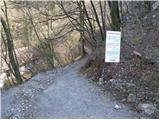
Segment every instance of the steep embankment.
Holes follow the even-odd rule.
[[[67,66],[63,69],[54,70],[40,73],[35,76],[29,81],[23,84],[8,90],[2,91],[2,118],[139,118],[138,114],[131,110],[126,106],[118,102],[108,93],[103,91],[103,89],[94,84],[92,81],[88,80],[82,76],[78,74],[80,68],[84,63],[87,59],[82,59],[84,60],[79,61]]]
[[[95,81],[103,87],[111,91],[116,98],[121,101],[125,104],[129,104],[134,109],[138,111],[147,115],[152,118],[159,118],[159,71],[158,67],[159,61],[158,57],[159,55],[158,51],[159,49],[158,37],[159,37],[158,23],[159,18],[158,11],[159,6],[158,2],[152,2],[150,10],[145,9],[142,2],[137,1],[129,2],[125,1],[124,3],[128,4],[128,12],[124,12],[122,16],[123,17],[122,22],[122,31],[121,29],[122,35],[121,44],[120,63],[105,63],[104,61],[105,55],[105,46],[101,46],[96,49],[89,57],[86,64],[82,68],[83,73],[87,75],[91,79]],[[141,7],[138,6],[141,5]],[[102,44],[105,45],[105,43]]]

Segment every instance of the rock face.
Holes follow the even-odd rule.
[[[138,106],[138,110],[139,109],[143,111],[147,114],[149,115],[153,114],[156,110],[156,107],[154,105],[145,103],[144,104],[140,103]]]

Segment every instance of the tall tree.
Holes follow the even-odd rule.
[[[85,52],[84,47],[84,9],[82,3],[82,1],[78,2],[77,3],[79,7],[80,13],[80,38],[81,44],[80,42],[81,46],[81,57],[83,57]]]
[[[106,40],[104,39],[103,30],[100,24],[100,23],[96,9],[93,3],[93,1],[90,1],[92,7],[95,15],[96,21],[98,25],[101,35],[102,41]]]
[[[104,3],[104,9],[103,11],[102,1],[100,0],[99,3],[100,7],[101,17],[102,21],[101,19],[102,22],[103,34],[105,40],[105,30],[106,32],[105,27],[105,0]]]
[[[1,16],[1,21],[4,32],[6,36],[6,43],[7,47],[6,45],[7,48],[5,48],[9,51],[7,52],[8,54],[11,67],[12,71],[13,69],[13,74],[16,79],[18,84],[21,84],[22,82],[22,80],[19,69],[19,66],[16,56],[14,49],[14,45],[12,37],[10,30],[9,23],[8,19],[7,10],[6,2],[4,1],[5,10],[4,13],[5,11],[6,23],[5,21]]]
[[[120,30],[121,20],[120,19],[119,12],[118,1],[108,1],[108,2],[110,9],[110,14],[112,22],[111,26],[113,30]]]
[[[92,38],[95,42],[96,40],[94,33],[95,32],[93,28],[93,25],[92,24],[89,16],[86,8],[85,3],[83,0],[82,3],[84,9],[84,13],[86,17],[89,24],[90,29]]]

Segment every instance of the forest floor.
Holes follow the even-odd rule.
[[[85,64],[86,58],[66,66],[62,69],[52,70],[40,73],[36,75],[30,80],[23,84],[13,88],[6,90],[2,90],[2,100],[1,102],[2,118],[145,118],[135,111],[131,110],[131,108],[117,101],[109,92],[105,91],[100,87],[96,85],[93,81],[86,78],[82,76],[79,72],[80,67]]]

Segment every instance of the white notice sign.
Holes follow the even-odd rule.
[[[105,62],[119,62],[120,60],[120,46],[121,36],[121,32],[117,31],[107,31],[106,34],[106,47],[105,58]]]

